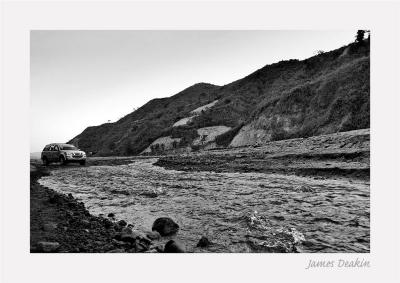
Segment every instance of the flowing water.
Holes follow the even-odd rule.
[[[84,202],[89,211],[94,215],[114,213],[118,219],[123,219],[134,225],[135,229],[149,231],[156,218],[166,216],[171,218],[180,225],[180,230],[175,237],[185,245],[188,251],[203,252],[370,252],[370,225],[369,181],[342,179],[326,179],[288,175],[256,173],[234,173],[188,172],[168,170],[152,165],[157,159],[140,159],[126,165],[80,167],[76,166],[61,167],[38,181],[43,185],[65,194],[71,193],[77,199]],[[194,248],[202,235],[208,237],[214,244],[204,249]]]

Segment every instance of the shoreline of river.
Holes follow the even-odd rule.
[[[124,231],[129,231],[130,224],[123,220],[117,220],[110,217],[102,217],[91,215],[85,207],[84,203],[76,200],[71,194],[65,195],[43,186],[38,183],[39,178],[51,174],[48,169],[38,165],[31,165],[30,174],[30,253],[125,253],[148,252],[157,252],[162,251],[160,247],[152,247],[152,241],[143,235],[139,235],[135,240],[127,242],[116,240],[116,236]]]

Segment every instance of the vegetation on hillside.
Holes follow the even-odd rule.
[[[204,83],[200,83],[192,86],[173,96],[168,98],[156,99],[150,101],[145,105],[114,123],[107,123],[99,126],[89,127],[69,142],[75,144],[81,148],[96,155],[130,155],[139,154],[155,140],[162,136],[168,135],[174,122],[189,115],[190,111],[196,108],[215,100],[215,96],[214,91],[219,87],[214,85]]]
[[[197,128],[224,125],[233,129],[217,137],[217,146],[228,146],[234,137],[247,125],[253,125],[256,129],[268,132],[273,140],[310,136],[364,128],[368,128],[370,124],[370,84],[369,80],[370,56],[369,37],[364,39],[365,32],[357,33],[356,42],[329,52],[320,52],[316,55],[303,61],[295,60],[282,61],[262,68],[244,78],[221,87],[203,83],[194,85],[171,97],[152,100],[140,108],[116,122],[88,128],[70,142],[89,152],[93,152],[98,155],[131,155],[140,153],[159,137],[168,136],[181,139],[179,146],[188,146],[198,136]],[[187,125],[178,127],[171,127],[175,122],[185,117],[190,117],[190,111],[218,99],[218,102],[211,108],[204,111]]]

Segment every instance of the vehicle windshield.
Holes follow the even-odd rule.
[[[75,146],[71,145],[64,145],[60,146],[62,150],[78,150]]]

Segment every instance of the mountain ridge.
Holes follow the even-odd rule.
[[[359,43],[355,43],[299,61],[295,59],[277,62],[263,67],[243,78],[222,86],[218,86],[206,83],[197,83],[170,97],[153,99],[138,109],[115,122],[86,128],[83,132],[68,142],[96,155],[134,155],[147,151],[147,154],[161,154],[167,152],[185,152],[220,147],[250,146],[274,140],[303,137],[364,128],[369,128],[369,72],[370,50],[369,39]],[[189,113],[195,109],[214,102],[213,106],[205,109],[195,116]],[[168,137],[173,144],[152,144],[162,137]],[[172,126],[178,121],[191,116],[187,123],[177,127]],[[200,134],[205,132],[217,137],[211,141]],[[202,129],[224,129],[224,132],[210,133]]]

